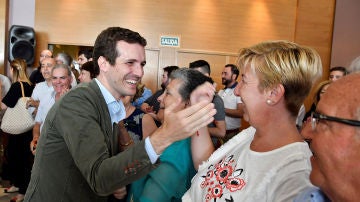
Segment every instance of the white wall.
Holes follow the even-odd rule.
[[[336,0],[336,6],[334,24],[333,38],[331,60],[331,67],[337,66],[341,66],[348,67],[353,59],[360,55],[360,27],[358,21],[360,18],[360,0]]]
[[[9,25],[8,30],[13,25],[22,25],[32,27],[34,27],[35,11],[35,0],[9,0]]]

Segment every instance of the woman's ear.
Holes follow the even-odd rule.
[[[278,84],[271,89],[267,91],[267,101],[266,99],[267,104],[272,105],[273,105],[279,102],[283,97],[285,93],[285,89],[283,85],[282,84]]]

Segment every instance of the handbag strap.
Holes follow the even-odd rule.
[[[22,97],[25,97],[24,90],[24,88],[22,82],[20,80],[21,89],[22,93]]]

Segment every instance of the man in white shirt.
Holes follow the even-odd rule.
[[[50,95],[53,91],[53,89],[51,77],[51,72],[56,63],[54,58],[44,58],[41,63],[41,70],[40,68],[41,73],[45,80],[45,81],[38,83],[35,87],[32,94],[31,98],[28,100],[27,105],[29,107],[34,107],[37,109],[41,100]]]
[[[225,109],[226,134],[224,140],[225,142],[240,132],[241,123],[241,119],[243,115],[243,109],[242,102],[240,97],[234,94],[234,89],[237,84],[237,80],[239,73],[238,67],[232,64],[227,64],[224,68],[222,74],[222,83],[226,87],[218,92],[219,96],[223,99],[224,103]]]

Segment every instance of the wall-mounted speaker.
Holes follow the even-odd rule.
[[[9,61],[11,61],[16,58],[21,58],[26,60],[27,64],[27,65],[31,66],[34,62],[36,39],[34,29],[30,27],[17,25],[13,25],[10,29],[9,36],[9,58],[8,56]]]

